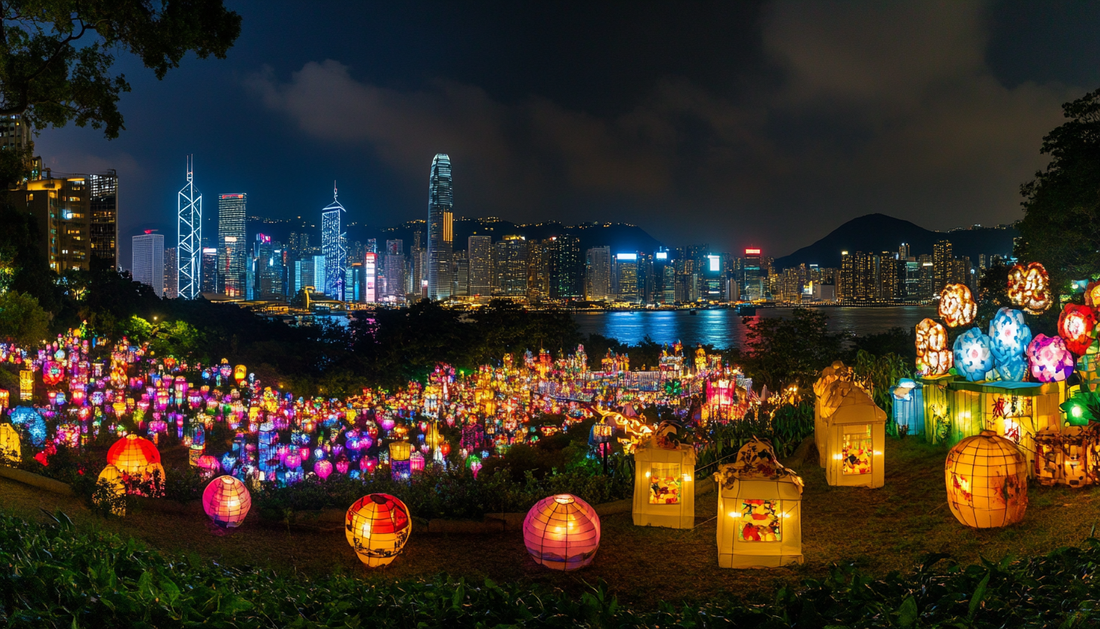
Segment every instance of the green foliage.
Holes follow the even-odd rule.
[[[1021,261],[1040,261],[1051,276],[1053,293],[1057,304],[1059,294],[1068,294],[1069,280],[1087,278],[1100,267],[1100,252],[1095,244],[1100,240],[1100,145],[1100,89],[1062,106],[1066,121],[1044,137],[1040,152],[1052,158],[1045,171],[1036,173],[1035,179],[1021,186],[1025,216],[1018,226],[1020,236],[1014,252]]]
[[[13,341],[25,347],[34,347],[49,336],[49,325],[52,317],[50,313],[43,309],[36,298],[30,295],[13,291],[0,294],[0,340]]]
[[[221,0],[167,0],[161,3],[142,0],[81,1],[73,0],[14,0],[3,3],[0,62],[0,115],[20,114],[37,131],[47,126],[62,127],[70,122],[103,130],[106,137],[113,140],[125,126],[117,105],[121,94],[131,90],[124,76],[112,71],[117,51],[129,51],[161,79],[191,51],[201,59],[213,55],[221,59],[240,33],[241,16],[225,9]]]
[[[884,410],[889,418],[893,417],[892,411],[894,398],[890,390],[901,378],[911,378],[914,372],[906,359],[894,354],[887,354],[880,356],[876,356],[860,349],[856,354],[852,368],[855,376],[871,393],[875,404]],[[890,419],[892,430],[897,431]]]
[[[849,564],[835,565],[826,577],[779,587],[773,600],[755,605],[728,598],[676,606],[662,601],[651,611],[620,604],[600,581],[578,596],[539,585],[468,581],[442,575],[430,580],[370,580],[342,574],[314,577],[295,572],[285,575],[259,568],[227,566],[190,556],[185,557],[155,552],[140,542],[101,530],[79,530],[60,512],[45,525],[0,515],[0,607],[0,621],[12,629],[97,626],[165,627],[431,627],[631,628],[636,627],[918,627],[1093,627],[1100,616],[1093,573],[1100,556],[1096,540],[1090,539],[1080,548],[1063,548],[1033,559],[937,567],[944,555],[930,555],[912,573],[873,578]]]
[[[771,442],[779,458],[789,457],[803,440],[813,434],[814,426],[813,403],[808,400],[796,405],[786,404],[776,407],[766,404],[754,409],[743,419],[726,423],[711,423],[700,437],[707,444],[697,452],[696,469],[701,473],[709,474],[717,471],[716,463],[733,463],[732,457],[746,443],[754,438],[760,438]]]
[[[748,334],[750,349],[741,357],[746,371],[754,380],[754,385],[764,384],[774,391],[793,384],[802,389],[808,389],[816,379],[821,369],[829,365],[841,355],[847,335],[843,333],[832,333],[827,330],[827,315],[819,310],[795,309],[791,319],[782,318],[758,317],[749,324]]]

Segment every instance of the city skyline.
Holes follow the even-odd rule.
[[[620,10],[604,7],[443,9],[426,20],[421,6],[355,9],[334,3],[306,12],[242,1],[245,31],[225,62],[195,61],[159,82],[120,61],[120,68],[134,75],[134,91],[120,102],[129,131],[110,144],[91,129],[48,130],[38,138],[38,151],[57,172],[97,172],[114,166],[129,187],[121,234],[154,227],[169,234],[180,154],[195,153],[205,191],[248,190],[257,213],[279,219],[304,214],[323,200],[320,184],[285,186],[285,181],[318,183],[335,177],[344,182],[350,223],[395,224],[423,216],[423,161],[441,151],[462,165],[462,214],[503,216],[520,224],[555,219],[570,224],[591,220],[635,223],[675,244],[709,240],[729,251],[756,244],[772,251],[793,251],[850,217],[879,211],[941,230],[969,223],[998,224],[1018,219],[1018,187],[1046,162],[1037,150],[1043,134],[1060,121],[1060,104],[1100,82],[1096,37],[1100,13],[1094,5],[905,5],[827,10],[812,2],[795,11],[784,2],[636,10],[630,27],[608,30]],[[292,28],[304,33],[299,46],[276,48],[264,34]],[[217,104],[193,97],[206,90],[221,94]],[[124,237],[119,259],[129,260]],[[441,44],[455,53],[434,55]]]

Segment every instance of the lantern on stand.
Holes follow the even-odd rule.
[[[405,545],[411,532],[411,518],[404,503],[397,498],[387,494],[376,493],[364,497],[355,502],[348,510],[345,517],[345,532],[348,543],[352,546],[360,560],[369,567],[388,566],[401,551]]]
[[[1026,459],[1012,442],[986,429],[979,434],[962,440],[951,449],[946,460],[945,475],[948,503],[953,514],[964,525],[976,528],[991,528],[1012,525],[1022,520],[1027,506],[1027,468]]]
[[[754,438],[741,448],[734,463],[721,465],[714,476],[719,488],[717,537],[719,567],[726,568],[774,567],[803,562],[800,519],[803,482],[796,473],[780,464],[770,443]]]
[[[599,548],[601,529],[600,519],[593,508],[583,500],[570,494],[557,494],[543,499],[530,509],[523,524],[525,546],[531,556],[537,563],[552,569],[566,571],[576,570],[590,564]]]
[[[224,475],[210,481],[203,493],[203,507],[205,512],[217,526],[228,529],[239,527],[246,517],[251,505],[251,499],[249,491],[242,481],[232,476]]]

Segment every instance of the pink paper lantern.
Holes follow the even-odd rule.
[[[529,553],[536,562],[554,570],[571,571],[590,564],[599,547],[601,528],[599,516],[591,506],[581,499],[570,494],[560,494],[542,499],[528,512],[523,525],[525,544]]]
[[[1044,383],[1064,381],[1074,370],[1075,359],[1073,355],[1067,348],[1062,338],[1057,336],[1049,337],[1043,334],[1038,334],[1027,347],[1027,354],[1030,364],[1031,375],[1038,381]]]
[[[314,471],[322,480],[326,480],[331,474],[333,470],[333,466],[331,462],[327,460],[320,460],[314,464]]]
[[[244,483],[232,476],[225,475],[217,478],[210,482],[203,493],[203,505],[205,513],[212,519],[215,524],[224,528],[236,528],[243,522],[250,508],[251,502],[250,494]]]

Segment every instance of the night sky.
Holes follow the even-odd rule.
[[[450,153],[457,216],[497,216],[517,222],[602,220],[636,223],[670,246],[706,242],[730,252],[752,244],[777,257],[812,242],[849,218],[879,211],[934,229],[1011,222],[1021,217],[1018,186],[1046,163],[1039,151],[1042,136],[1062,122],[1060,105],[1100,86],[1100,4],[1079,2],[700,3],[276,2],[226,2],[243,17],[242,35],[225,60],[189,58],[161,82],[123,52],[119,64],[134,88],[120,103],[128,129],[110,143],[92,129],[45,130],[35,149],[56,172],[119,171],[121,258],[128,267],[130,235],[157,227],[174,243],[176,194],[184,182],[186,153],[195,153],[197,184],[204,195],[206,215],[215,218],[217,193],[248,192],[249,214],[285,218],[316,213],[331,200],[333,178],[351,220],[384,227],[426,216],[429,169],[434,153]]]

